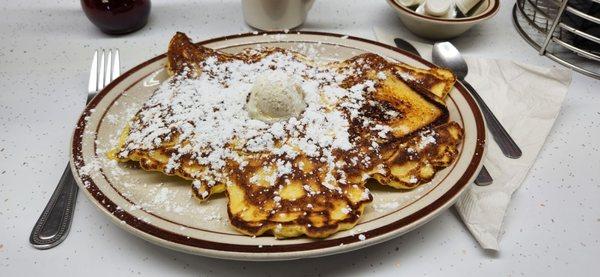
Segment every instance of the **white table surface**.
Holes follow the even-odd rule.
[[[559,117],[538,159],[520,190],[516,192],[506,217],[500,252],[490,254],[481,249],[451,209],[417,230],[385,243],[350,253],[321,258],[284,262],[242,262],[219,260],[180,253],[156,246],[131,235],[111,223],[80,193],[71,232],[66,241],[54,249],[43,251],[33,249],[28,242],[30,230],[51,194],[67,161],[69,139],[76,119],[84,106],[88,70],[92,52],[96,47],[119,47],[124,70],[166,50],[167,41],[175,31],[184,31],[197,40],[250,31],[243,21],[240,0],[222,1],[154,0],[150,23],[139,32],[119,37],[109,37],[99,32],[84,16],[77,1],[5,1],[0,2],[0,276],[32,276],[64,272],[73,277],[77,274],[119,276],[128,274],[145,276],[210,275],[240,276],[245,275],[350,275],[469,276],[473,275],[502,276],[599,276],[600,267],[600,82],[576,73]],[[398,30],[413,40],[384,0],[348,1],[318,0],[315,4],[303,29],[330,31],[374,39],[372,27],[376,25]],[[466,54],[511,59],[545,66],[558,66],[535,52],[515,31],[510,16],[513,1],[502,1],[501,11],[494,19],[476,27],[453,42]]]

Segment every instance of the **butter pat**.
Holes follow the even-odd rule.
[[[472,9],[482,0],[455,0],[455,4],[462,14],[467,15],[471,9]]]
[[[272,71],[261,75],[257,77],[253,86],[250,92],[246,108],[251,118],[267,122],[273,122],[285,120],[300,115],[306,106],[304,99],[304,94],[299,85],[294,83],[290,76],[281,71]]]
[[[454,4],[451,0],[425,0],[424,4],[419,5],[415,11],[416,13],[430,16],[440,18],[448,18],[446,19],[456,18],[457,14]]]
[[[439,17],[446,15],[450,9],[451,5],[451,4],[450,0],[427,0],[425,3],[425,12],[430,15],[434,16]]]

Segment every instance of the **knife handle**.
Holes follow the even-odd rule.
[[[69,231],[71,225],[78,188],[73,176],[69,165],[67,165],[58,184],[49,201],[33,228],[30,237],[30,242],[32,246],[38,249],[49,249],[61,243],[66,237]]]
[[[476,91],[464,78],[461,82],[467,89],[471,94],[479,105],[482,111],[487,124],[490,131],[494,139],[498,145],[505,156],[511,158],[516,159],[522,157],[522,152],[520,148],[501,124],[483,100]]]
[[[485,166],[482,166],[482,167],[478,175],[474,181],[475,184],[479,186],[485,186],[489,185],[493,183],[493,179]]]

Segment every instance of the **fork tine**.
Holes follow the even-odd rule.
[[[120,59],[119,50],[117,49],[115,49],[114,60],[114,62],[112,74],[112,80],[113,80],[120,76]]]
[[[90,70],[89,80],[88,87],[88,92],[93,92],[97,91],[97,87],[98,67],[98,52],[97,50],[94,52],[92,64]]]
[[[105,74],[104,85],[107,86],[111,81],[112,60],[112,49],[108,49]]]
[[[97,86],[98,91],[103,89],[105,84],[104,83],[105,64],[105,50],[103,49],[102,48],[101,52],[99,69],[98,84],[98,88]]]

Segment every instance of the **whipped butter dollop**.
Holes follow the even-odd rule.
[[[303,112],[307,105],[304,99],[304,93],[299,85],[294,83],[291,77],[282,71],[274,71],[260,75],[257,77],[251,89],[246,108],[251,118],[267,122],[275,122],[289,119],[289,118],[298,116]]]

